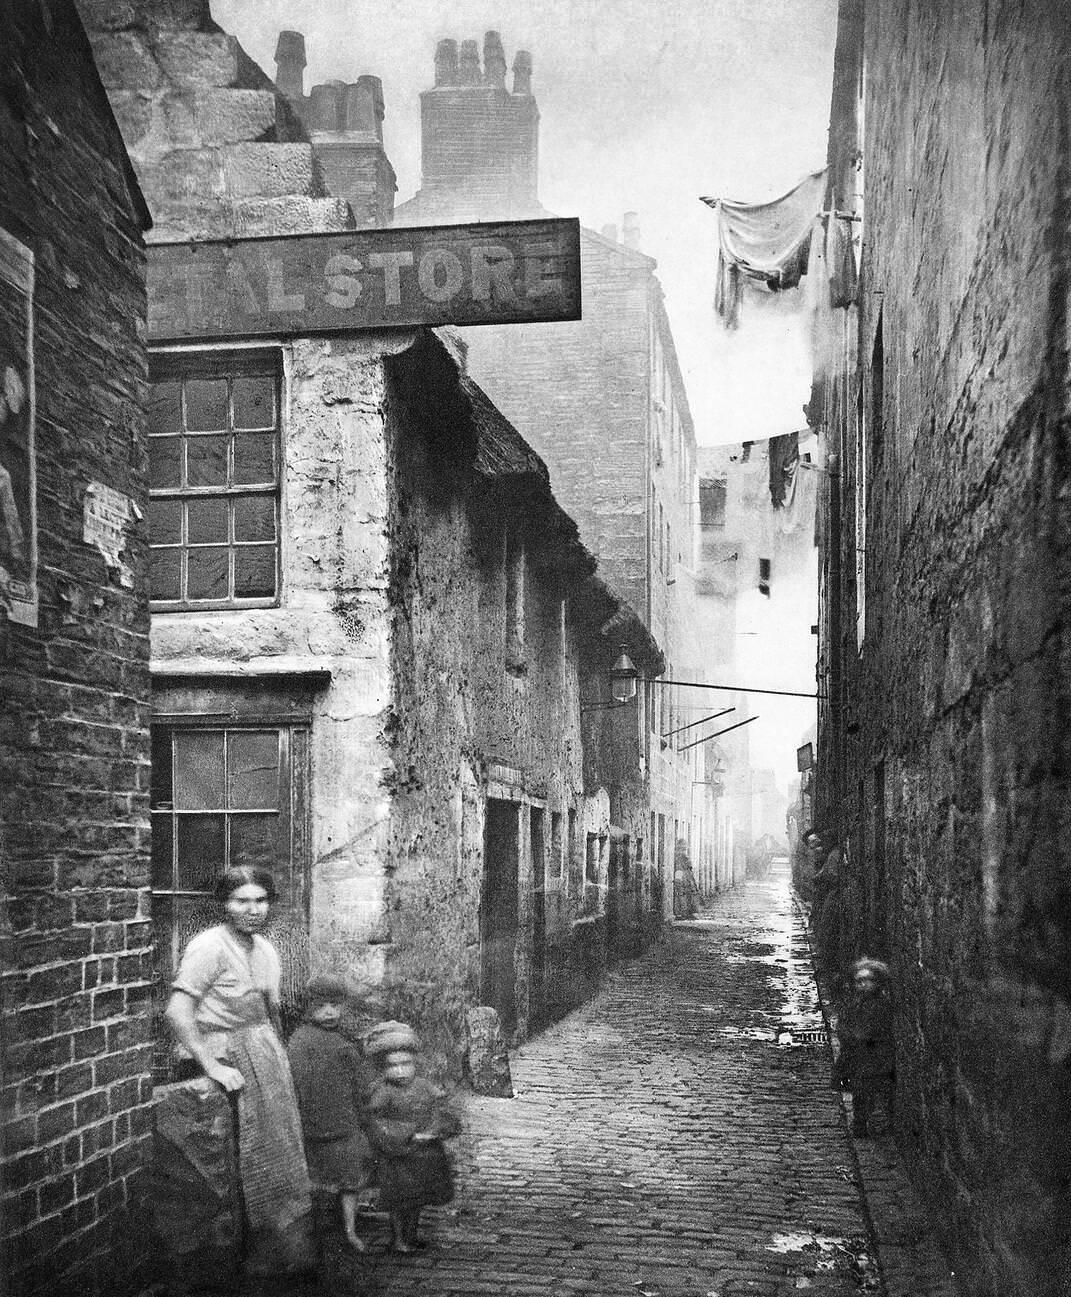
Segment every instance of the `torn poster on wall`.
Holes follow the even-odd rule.
[[[32,251],[0,227],[0,608],[12,622],[33,627],[38,626],[34,363],[33,358],[33,311],[34,261]]]
[[[128,588],[133,587],[133,571],[124,559],[129,524],[142,516],[138,506],[126,495],[102,483],[89,482],[85,491],[83,513],[83,541],[96,545],[109,569],[118,571],[121,585]]]

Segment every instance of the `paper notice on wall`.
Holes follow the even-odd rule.
[[[130,498],[120,492],[101,483],[90,482],[85,491],[83,517],[83,541],[96,546],[103,556],[108,567],[119,572],[121,585],[130,589],[133,584],[133,572],[123,558],[129,524],[141,516],[140,510]]]

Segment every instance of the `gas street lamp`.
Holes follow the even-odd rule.
[[[610,670],[611,695],[615,703],[623,704],[631,700],[636,696],[638,672],[634,664],[626,652],[626,646],[622,645],[620,654]]]

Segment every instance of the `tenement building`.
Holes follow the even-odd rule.
[[[295,326],[259,340],[181,341],[165,331],[154,244],[150,246],[149,536],[152,566],[152,873],[158,968],[164,986],[188,935],[210,922],[212,880],[225,865],[256,862],[273,868],[281,896],[272,934],[283,957],[285,1006],[292,1011],[308,972],[336,972],[388,1014],[415,1023],[439,1072],[460,1072],[467,1009],[482,1003],[497,1009],[509,1039],[518,1039],[591,993],[608,958],[637,948],[648,930],[652,883],[639,864],[649,831],[639,743],[611,744],[608,736],[623,720],[606,703],[610,669],[623,644],[641,673],[659,674],[665,659],[645,623],[595,570],[595,558],[552,493],[546,466],[466,373],[464,346],[452,332],[423,329],[305,334]],[[356,225],[350,204],[327,190],[332,171],[317,160],[329,120],[375,137],[367,211],[391,203],[394,179],[377,137],[378,100],[366,81],[291,106],[197,5],[162,11],[146,3],[124,25],[99,21],[92,39],[163,241],[342,232]]]
[[[890,960],[896,997],[898,1135],[933,1211],[943,1223],[965,1291],[987,1297],[1066,1293],[1069,1284],[1067,1151],[1071,1137],[1071,838],[1069,674],[1068,395],[1067,307],[1071,240],[1067,217],[1068,27],[1063,9],[1037,0],[972,9],[943,0],[922,8],[904,2],[872,6],[841,0],[832,110],[827,208],[864,216],[858,307],[826,313],[810,415],[828,451],[822,490],[822,576],[818,818],[849,843],[841,959],[866,951]]]
[[[800,655],[798,645],[807,643],[813,621],[816,580],[814,517],[818,473],[812,459],[813,435],[792,433],[781,437],[699,449],[699,543],[696,610],[711,676],[734,682],[747,679],[752,644],[759,638],[767,645],[763,660],[764,678],[786,690],[813,691],[813,669]],[[813,718],[813,706],[785,697],[718,692],[708,710],[733,707],[713,729],[736,727],[705,749],[709,774],[723,783],[734,832],[727,883],[743,877],[752,846],[759,838],[785,839],[786,809],[770,770],[752,770],[749,723],[761,713],[799,718],[801,732]]]
[[[628,212],[621,231],[581,229],[583,320],[564,324],[485,327],[465,330],[470,372],[547,463],[561,504],[579,525],[581,538],[598,560],[601,572],[636,612],[666,653],[666,679],[696,680],[706,674],[695,632],[696,446],[694,428],[653,259],[640,252],[637,218]],[[442,39],[435,50],[434,84],[421,94],[422,186],[415,196],[394,209],[395,225],[414,226],[454,222],[528,219],[548,215],[538,196],[538,107],[532,91],[532,58],[519,50],[509,69],[500,37],[492,30],[483,41]],[[647,833],[629,832],[645,840],[643,870],[652,870],[668,914],[670,895],[656,880],[672,876],[675,842],[684,842],[694,858],[713,860],[725,838],[726,809],[717,805],[716,784],[701,777],[701,753],[677,751],[679,727],[703,714],[710,695],[644,680],[630,712],[634,722],[650,819]],[[295,35],[285,32],[280,40],[280,79]],[[611,818],[624,825],[632,812],[614,805]],[[301,85],[291,82],[292,102],[302,111]]]
[[[144,230],[150,222],[73,3],[57,0],[48,5],[9,5],[0,24],[0,454],[0,1074],[2,1081],[3,1289],[14,1295],[115,1292],[119,1283],[137,1283],[146,1247],[141,1203],[151,1126],[151,941],[148,827],[149,717],[149,621],[144,520],[148,505],[143,408],[146,388]]]

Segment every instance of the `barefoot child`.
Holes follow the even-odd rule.
[[[884,1101],[888,1125],[892,1125],[892,1106],[895,1075],[895,1053],[891,1002],[889,992],[890,971],[883,961],[863,957],[852,965],[852,998],[839,1019],[837,1032],[840,1047],[834,1082],[851,1090],[853,1099],[852,1133],[859,1137],[869,1136],[868,1122],[879,1099]]]
[[[445,1093],[415,1072],[419,1045],[415,1034],[407,1024],[386,1021],[371,1029],[364,1038],[365,1053],[379,1061],[380,1079],[370,1101],[372,1142],[379,1159],[380,1206],[390,1213],[394,1249],[405,1254],[427,1245],[418,1236],[420,1210],[425,1205],[441,1205],[452,1200],[454,1192],[452,1168],[442,1140],[458,1132],[459,1122],[446,1106]]]
[[[356,1214],[360,1196],[374,1178],[374,1157],[365,1131],[370,1096],[376,1077],[357,1047],[338,1031],[347,993],[343,983],[330,977],[313,978],[307,986],[304,1020],[290,1039],[288,1050],[301,1118],[312,1188],[338,1195],[346,1239],[355,1250],[363,1252],[366,1247],[356,1231]]]

